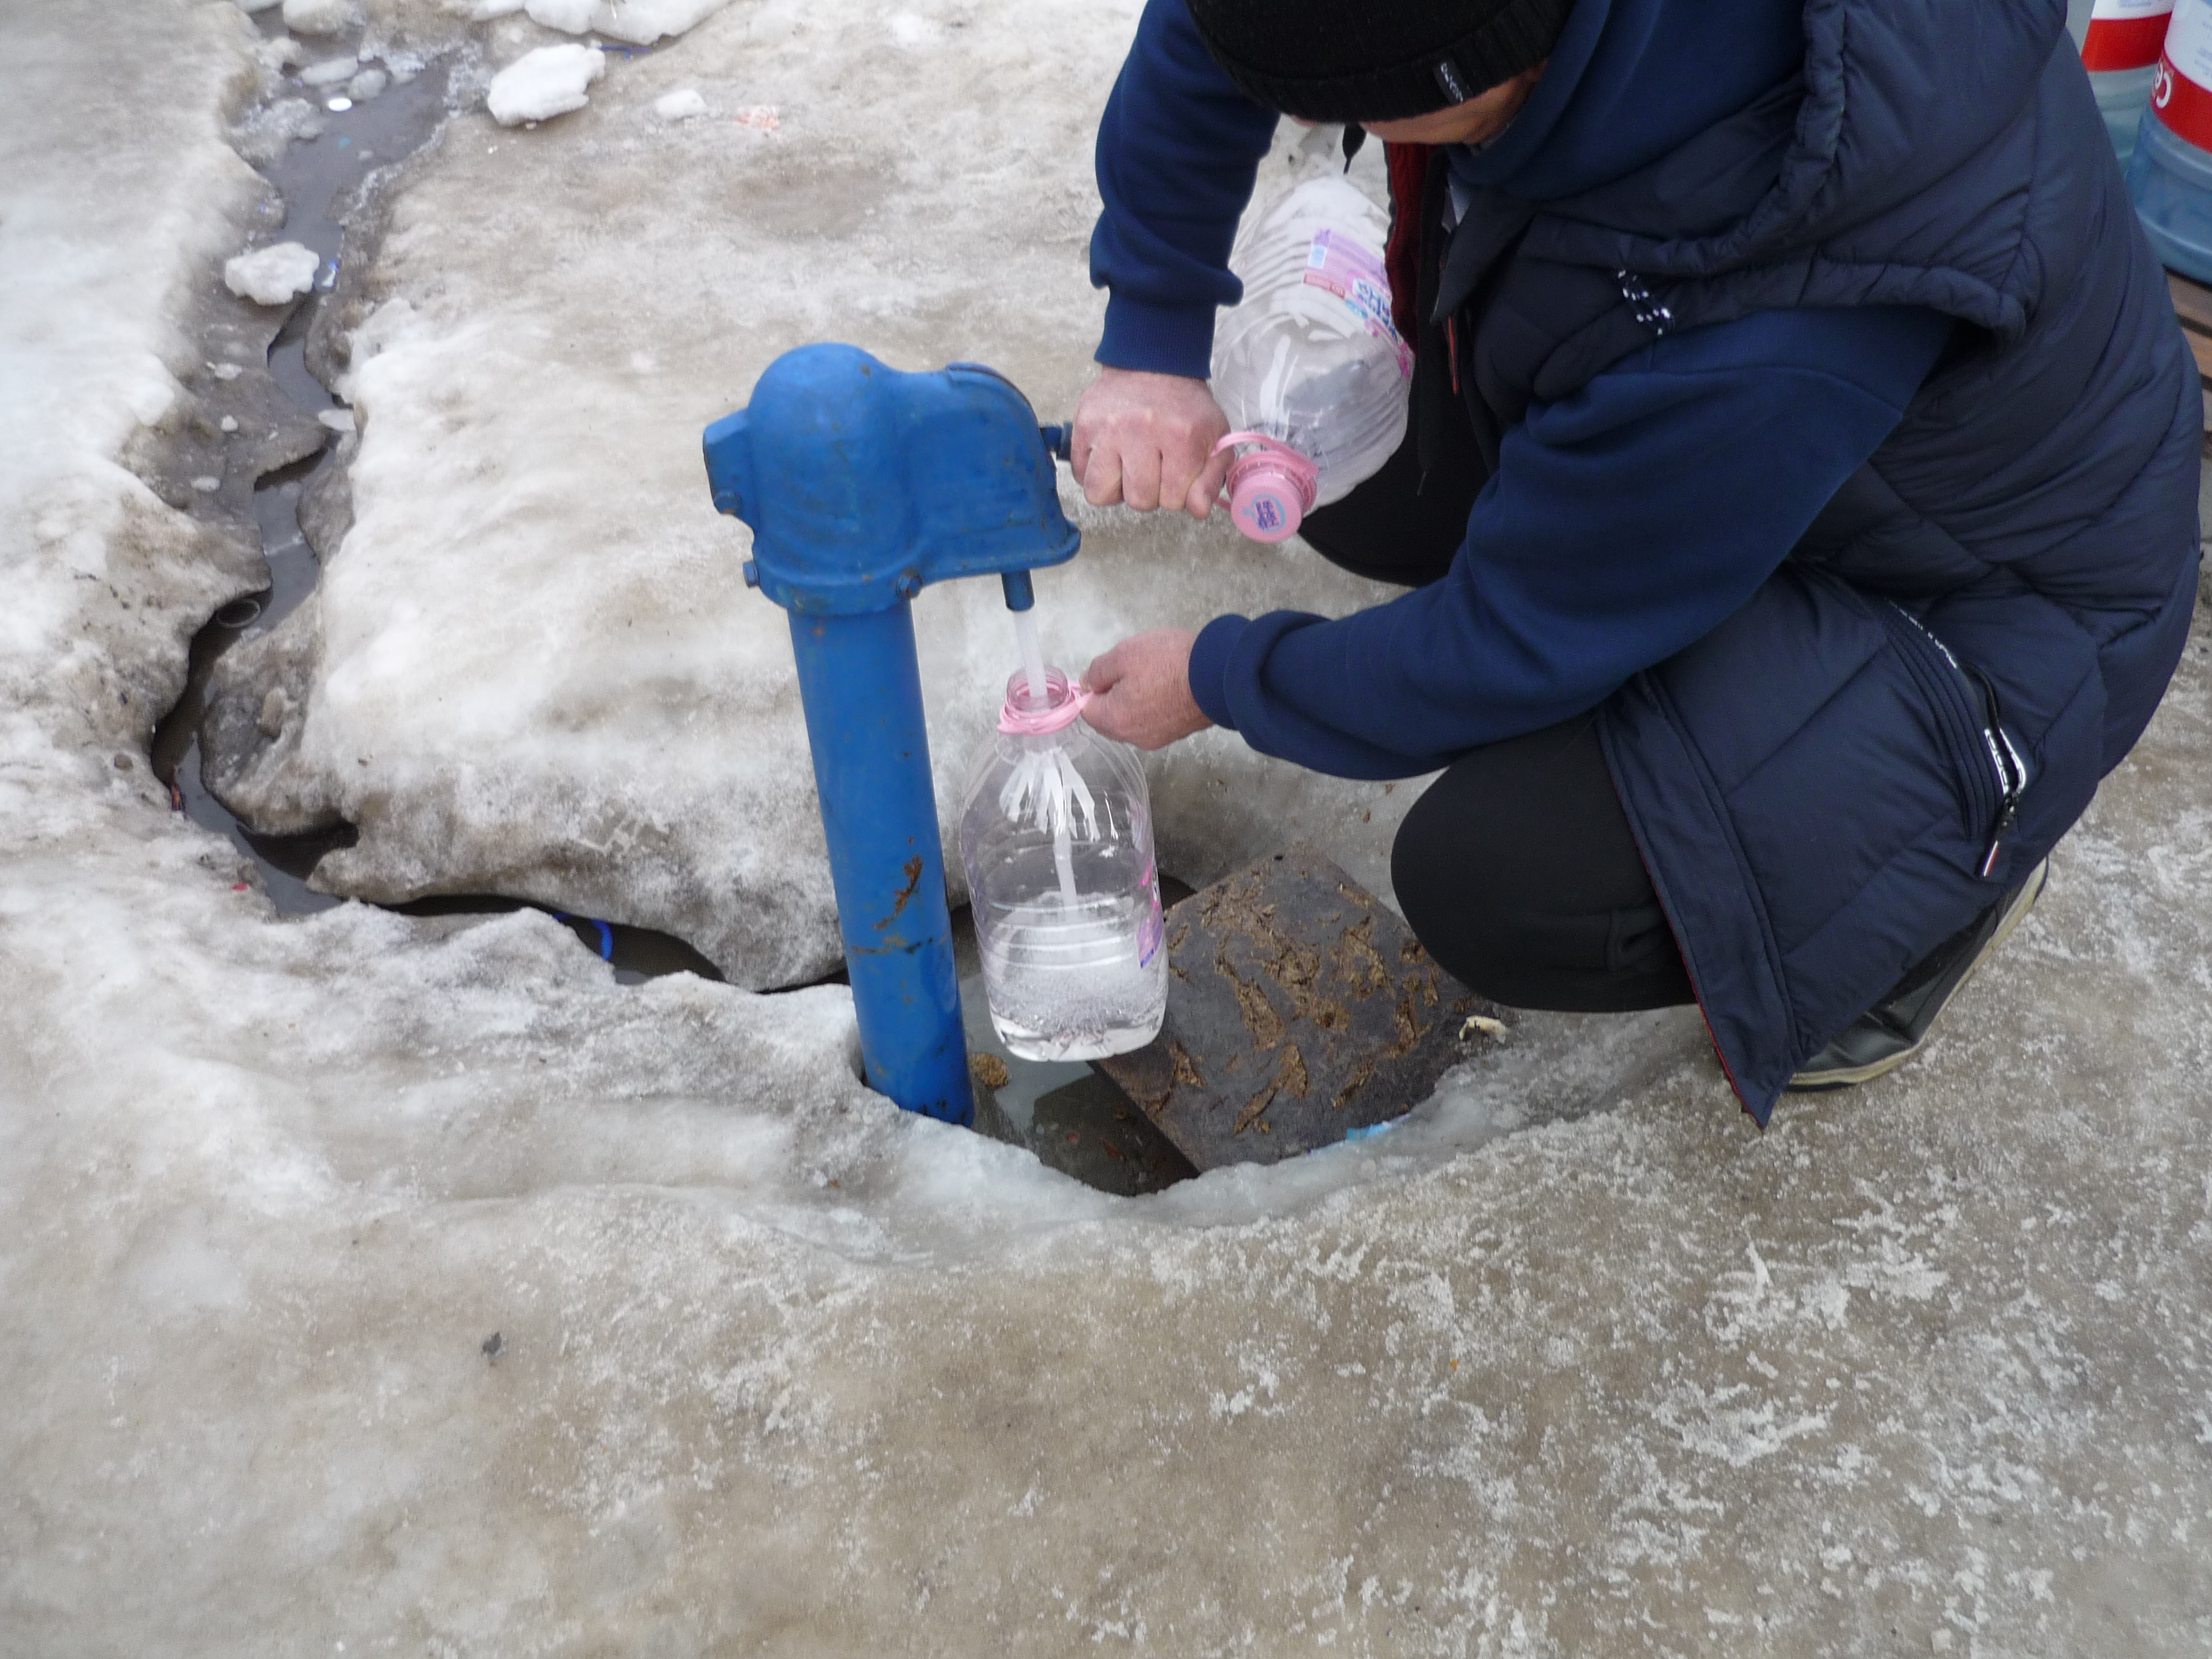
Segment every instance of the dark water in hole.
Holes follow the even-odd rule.
[[[1198,1173],[1119,1088],[1085,1062],[1039,1062],[1016,1058],[1000,1040],[991,1023],[970,914],[965,906],[953,914],[956,961],[970,1060],[989,1055],[1004,1066],[1007,1082],[994,1089],[978,1077],[976,1129],[982,1133],[1027,1148],[1047,1165],[1102,1191],[1132,1196],[1156,1191]],[[1164,872],[1160,876],[1163,902],[1171,907],[1193,890]]]
[[[223,609],[193,641],[185,695],[157,728],[152,748],[154,771],[189,818],[229,840],[258,866],[279,913],[311,914],[343,902],[308,889],[307,879],[323,854],[355,841],[350,825],[303,837],[270,837],[252,833],[206,792],[200,776],[198,736],[210,671],[226,649],[278,623],[314,589],[321,568],[299,523],[302,493],[334,460],[335,441],[316,454],[258,480],[252,505],[271,579],[269,589]],[[1042,1064],[1009,1055],[992,1029],[965,908],[952,918],[970,1054],[996,1056],[1007,1071],[1005,1085],[978,1088],[978,1131],[1030,1149],[1045,1164],[1097,1188],[1130,1195],[1153,1191],[1196,1173],[1115,1086],[1085,1064]],[[274,338],[268,358],[272,377],[295,406],[312,416],[346,406],[308,371],[304,357],[309,332],[342,249],[344,224],[332,211],[370,168],[403,161],[432,137],[445,115],[446,65],[434,62],[410,82],[393,82],[380,97],[336,112],[325,107],[338,88],[308,88],[290,79],[286,91],[325,108],[324,131],[292,143],[263,172],[283,198],[285,217],[276,240],[302,242],[325,260],[319,290],[301,301]],[[672,935],[548,910],[567,924],[586,946],[610,961],[623,984],[683,970],[720,981],[714,964]],[[495,914],[526,908],[523,901],[489,896],[433,897],[391,908],[415,916]],[[307,64],[357,51],[358,41],[325,40],[310,46]],[[266,36],[283,35],[280,15],[272,9],[256,19]],[[1187,890],[1164,877],[1169,902]]]
[[[252,507],[271,586],[219,612],[192,643],[184,696],[156,728],[150,752],[154,773],[170,786],[173,799],[194,822],[226,836],[258,866],[278,910],[296,915],[331,908],[341,901],[308,890],[304,879],[324,853],[354,839],[349,827],[298,838],[254,836],[206,793],[201,781],[198,740],[210,673],[222,653],[239,640],[267,631],[302,601],[320,578],[319,562],[301,531],[298,514],[302,489],[332,462],[334,446],[327,442],[322,452],[258,479]],[[380,97],[325,116],[320,135],[295,141],[261,171],[282,197],[285,218],[271,240],[297,240],[323,256],[326,281],[343,244],[343,221],[332,217],[334,204],[372,168],[402,160],[426,142],[443,118],[447,67],[433,63],[410,82],[394,82]],[[301,301],[276,337],[268,357],[272,375],[291,402],[310,416],[345,406],[305,368],[305,345],[320,294]],[[359,42],[332,40],[309,48],[309,62],[355,52]],[[286,91],[322,106],[332,94],[290,81]],[[279,13],[270,9],[256,19],[265,37],[284,34]]]

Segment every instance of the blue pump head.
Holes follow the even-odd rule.
[[[1001,574],[1011,605],[1025,610],[1030,569],[1066,562],[1078,550],[1079,533],[1060,508],[1050,449],[1027,399],[996,372],[966,363],[922,374],[893,371],[856,347],[821,343],[786,352],[760,378],[750,404],[706,428],[704,454],[714,505],[751,526],[755,544],[745,576],[771,599],[796,614],[854,615],[888,609],[932,582],[969,575]]]

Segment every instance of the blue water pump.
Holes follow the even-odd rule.
[[[750,525],[755,539],[745,579],[787,611],[868,1084],[907,1109],[966,1125],[973,1109],[909,600],[928,582],[999,574],[1011,610],[1033,604],[1030,571],[1071,559],[1079,539],[1059,507],[1052,457],[1065,443],[1060,428],[1041,427],[1024,395],[994,371],[963,363],[931,374],[897,373],[852,346],[823,343],[785,353],[759,379],[750,404],[706,428],[705,460],[714,506]]]

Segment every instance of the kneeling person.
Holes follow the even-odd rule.
[[[1151,0],[1100,128],[1093,279],[1110,290],[1098,378],[1078,409],[1073,458],[1091,501],[1210,512],[1227,462],[1211,450],[1228,428],[1205,385],[1214,309],[1238,297],[1226,254],[1279,113],[1358,125],[1389,146],[1394,301],[1417,350],[1409,437],[1382,473],[1306,521],[1306,539],[1336,563],[1411,591],[1352,617],[1234,616],[1125,640],[1091,665],[1094,725],[1149,748],[1218,723],[1262,751],[1348,778],[1443,775],[1409,813],[1393,854],[1405,915],[1440,962],[1475,988],[1515,1005],[1596,1011],[1698,1001],[1743,1104],[1763,1124],[1783,1089],[1844,1086],[1908,1058],[1951,994],[2034,901],[2050,850],[2143,730],[2180,654],[2197,591],[2197,378],[2058,12],[1897,6],[1887,0]],[[1957,70],[1939,97],[1928,65]]]

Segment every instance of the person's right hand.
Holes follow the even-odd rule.
[[[1107,368],[1081,397],[1076,409],[1071,448],[1071,466],[1089,501],[1096,505],[1125,504],[1140,511],[1181,507],[1201,520],[1210,515],[1234,456],[1212,453],[1229,425],[1205,380],[1188,377]]]

